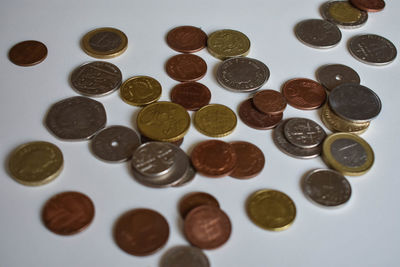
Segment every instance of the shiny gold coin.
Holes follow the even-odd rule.
[[[160,141],[173,142],[183,138],[190,126],[190,117],[187,111],[181,105],[170,102],[161,101],[159,102],[153,103],[143,108],[139,113],[137,119],[137,126],[141,134],[153,140]]]
[[[127,103],[131,105],[138,106],[142,106],[150,104],[157,101],[160,98],[162,89],[161,85],[158,81],[151,77],[145,76],[137,76],[127,79],[122,85],[120,89],[120,94],[122,99]]]
[[[212,137],[223,137],[228,135],[233,132],[237,124],[237,118],[234,112],[229,108],[223,105],[219,104],[210,104],[203,107],[196,112],[194,116],[194,124],[197,130],[203,134]]]
[[[18,182],[25,185],[32,186],[44,185],[44,184],[48,183],[57,177],[60,173],[63,167],[63,156],[61,150],[53,144],[42,141],[37,141],[24,144],[15,149],[10,156],[8,164],[9,171],[13,178]]]
[[[247,212],[251,220],[257,225],[262,228],[269,230],[275,231],[279,231],[287,229],[293,222],[296,216],[296,208],[294,203],[290,197],[283,193],[279,191],[267,189],[257,191],[250,196],[247,202]]]
[[[358,176],[364,174],[372,167],[374,160],[374,154],[372,149],[366,141],[357,135],[349,133],[336,133],[327,137],[324,141],[322,151],[322,156],[326,164],[345,175]]]
[[[226,29],[225,30],[221,30],[213,32],[208,38],[207,43],[207,47],[210,54],[219,59],[224,60],[233,57],[241,56],[245,56],[249,53],[250,47],[250,41],[246,35],[238,31]]]

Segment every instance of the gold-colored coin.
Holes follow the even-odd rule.
[[[372,167],[374,160],[374,154],[372,149],[366,141],[357,135],[349,133],[336,133],[327,137],[324,141],[322,151],[322,156],[326,164],[345,175],[358,176],[364,174]]]
[[[249,53],[250,47],[250,41],[246,35],[238,31],[226,29],[224,30],[220,30],[212,33],[208,38],[207,43],[207,47],[210,54],[219,59],[224,60],[233,57],[241,56],[245,56]]]
[[[127,103],[131,105],[138,106],[142,106],[150,104],[157,101],[160,98],[162,90],[161,84],[158,81],[151,77],[145,76],[137,76],[127,79],[122,85],[120,89],[120,94],[122,99]]]
[[[85,52],[89,55],[96,58],[105,59],[112,58],[118,56],[124,52],[127,48],[128,42],[127,36],[121,31],[117,29],[113,28],[99,28],[89,32],[83,37],[82,42],[82,47]]]
[[[11,155],[8,163],[9,171],[13,178],[18,182],[25,185],[32,186],[43,185],[55,179],[60,173],[63,167],[63,156],[61,150],[56,146],[48,142],[41,141],[37,141],[24,144],[16,148]]]
[[[187,111],[181,105],[170,102],[161,101],[159,102],[153,103],[143,108],[139,113],[137,117],[137,126],[141,134],[153,140],[160,141],[173,142],[183,138],[190,126],[190,117]]]
[[[329,15],[335,20],[342,23],[355,23],[361,19],[362,15],[362,11],[358,9],[353,6],[347,1],[337,1],[332,4],[329,9]]]
[[[203,107],[196,112],[194,116],[194,124],[197,130],[203,134],[212,137],[223,137],[228,135],[233,132],[237,124],[237,118],[234,112],[229,108],[223,105],[219,104],[210,104]]]
[[[279,191],[267,189],[263,189],[255,192],[249,198],[247,202],[247,212],[251,220],[257,225],[262,228],[269,230],[275,231],[279,231],[287,229],[293,222],[296,216],[296,208],[294,203],[290,197],[283,193]]]

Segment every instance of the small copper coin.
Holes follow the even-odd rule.
[[[42,218],[43,222],[48,229],[53,232],[60,235],[71,235],[80,232],[90,225],[95,215],[95,209],[93,203],[89,197],[79,192],[63,192],[54,196],[47,201],[42,211]]]
[[[142,144],[153,141],[157,141],[152,139],[151,139],[141,134],[140,135],[140,139]],[[171,143],[179,147],[181,146],[184,140],[184,138],[182,138],[176,141],[170,142],[168,143]]]
[[[180,200],[179,205],[179,212],[182,218],[185,218],[188,213],[193,209],[199,206],[204,205],[209,205],[214,206],[218,208],[220,207],[219,202],[211,195],[207,193],[203,192],[193,192],[188,194],[187,194]]]
[[[27,40],[29,41],[24,41],[17,44],[12,47],[9,52],[9,57],[10,61],[17,65],[22,66],[32,66],[40,63],[46,58],[48,51],[46,46],[42,42],[31,40]]]
[[[264,90],[257,92],[253,97],[253,104],[260,112],[271,115],[277,115],[283,112],[286,107],[287,103],[286,100],[280,92],[273,90]]]
[[[284,96],[289,104],[294,107],[303,110],[309,110],[316,109],[322,106],[326,99],[326,94],[325,90],[323,86],[317,82],[309,79],[303,78],[298,78],[287,81],[284,85],[282,91]]]
[[[209,89],[204,85],[200,83],[194,82],[184,82],[186,83],[181,83],[177,85],[172,89],[171,94],[171,99],[173,103],[179,104],[185,108],[185,109],[194,111],[200,109],[200,108],[209,104],[211,97],[211,93]]]
[[[114,237],[117,244],[121,249],[130,254],[137,256],[146,256],[154,253],[165,245],[169,237],[169,227],[168,223],[164,217],[156,211],[148,209],[133,209],[123,214],[116,222],[114,230]]]
[[[236,166],[234,170],[229,176],[240,179],[247,179],[252,178],[258,175],[262,170],[265,164],[265,158],[263,153],[258,147],[251,143],[243,141],[238,141],[229,143],[234,147],[237,157],[237,162]]]
[[[230,236],[232,227],[229,217],[220,209],[216,207],[208,205],[202,205],[191,210],[187,215],[184,222],[184,232],[186,237],[191,244],[202,249],[215,249],[227,242]]]
[[[207,69],[207,65],[205,61],[200,57],[195,55],[189,54],[180,54],[172,57],[167,61],[166,66],[166,72],[172,79],[183,82],[188,81],[186,82],[196,81],[202,78],[206,73]]]
[[[192,163],[196,170],[200,173],[206,176],[215,178],[229,175],[234,169],[237,161],[237,157],[234,148],[230,144],[223,141],[215,140],[208,140],[200,143],[196,145],[191,154]]]
[[[252,99],[247,99],[240,104],[239,111],[239,116],[244,123],[250,127],[256,129],[262,130],[271,129],[275,127],[282,119],[284,113],[279,113],[276,115],[271,115],[263,113],[256,109],[252,102]]]
[[[167,44],[173,49],[179,52],[186,53],[191,53],[199,51],[206,47],[207,43],[207,37],[206,33],[199,28],[191,26],[181,26],[175,28],[168,32],[167,37]]]
[[[384,0],[350,0],[351,4],[360,9],[369,12],[377,12],[383,10],[385,6],[385,4]]]

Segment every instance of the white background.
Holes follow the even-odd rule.
[[[400,2],[387,0],[385,11],[370,15],[366,25],[355,30],[342,30],[343,38],[338,46],[327,50],[309,48],[298,41],[293,32],[294,25],[303,19],[320,18],[319,7],[324,1],[310,0],[305,1],[291,0],[269,1],[210,0],[128,1],[85,0],[79,1],[17,1],[3,0],[0,4],[0,143],[0,160],[4,166],[0,170],[0,267],[30,266],[158,266],[159,259],[170,246],[187,243],[183,235],[177,205],[182,196],[191,191],[207,191],[215,196],[232,221],[233,231],[229,241],[221,248],[206,252],[213,266],[399,266],[400,184],[398,153],[400,148],[398,108],[399,88],[399,57],[389,66],[374,67],[359,62],[350,55],[346,47],[349,38],[357,34],[372,33],[384,36],[400,48]],[[93,29],[107,26],[119,28],[128,36],[129,46],[125,53],[109,61],[121,69],[124,80],[135,75],[147,75],[155,78],[163,85],[162,100],[169,100],[169,92],[176,82],[167,76],[163,66],[168,58],[178,53],[166,46],[165,37],[170,29],[182,25],[193,25],[202,28],[207,34],[226,28],[238,30],[246,34],[252,42],[249,56],[262,61],[270,68],[271,76],[263,88],[279,90],[284,82],[295,77],[315,78],[315,70],[323,64],[338,63],[350,66],[360,74],[362,84],[374,90],[383,101],[382,113],[372,122],[369,130],[361,136],[374,148],[376,160],[372,170],[360,177],[348,177],[354,191],[351,200],[344,206],[337,209],[326,209],[315,205],[306,199],[299,186],[300,179],[308,171],[326,166],[321,159],[302,160],[289,157],[279,151],[273,142],[271,132],[252,129],[239,120],[237,129],[222,141],[246,140],[255,144],[263,150],[266,158],[265,168],[259,176],[250,180],[236,180],[232,178],[211,179],[198,175],[191,184],[181,188],[153,189],[140,185],[129,175],[128,164],[110,164],[97,160],[88,149],[89,142],[66,142],[57,139],[48,132],[43,124],[44,115],[52,103],[78,94],[70,88],[68,78],[73,69],[85,62],[95,60],[83,52],[79,44],[83,35]],[[127,254],[118,248],[112,237],[112,228],[115,221],[124,211],[139,207],[155,209],[166,217],[170,226],[170,237],[165,247],[151,256],[137,257]],[[58,178],[46,186],[28,187],[16,183],[6,172],[6,161],[9,154],[17,145],[34,140],[43,140],[55,143],[62,150],[65,160],[64,170]],[[88,229],[77,235],[66,237],[55,235],[43,226],[40,216],[41,209],[46,200],[55,194],[67,190],[78,190],[90,196],[96,207],[95,219]],[[295,201],[298,213],[295,222],[288,230],[281,232],[269,232],[255,226],[245,214],[245,201],[251,193],[264,187],[283,191]],[[215,81],[215,71],[220,61],[212,57],[205,49],[197,53],[208,63],[207,75],[200,81],[212,90],[212,103],[226,104],[237,113],[239,103],[250,96],[225,90]],[[44,62],[32,67],[19,67],[8,61],[7,52],[15,43],[31,39],[42,41],[48,48],[48,56]],[[97,99],[105,105],[108,118],[107,125],[119,124],[136,128],[134,119],[139,109],[123,102],[116,93]],[[182,146],[188,154],[198,142],[211,138],[202,135],[192,125]],[[284,118],[297,116],[311,118],[322,124],[318,111],[301,111],[288,106],[284,114]]]

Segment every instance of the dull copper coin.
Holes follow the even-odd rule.
[[[242,141],[238,141],[229,143],[234,147],[237,157],[237,162],[236,166],[234,170],[229,176],[240,179],[247,179],[252,178],[258,175],[262,170],[265,164],[265,158],[263,152],[256,146],[248,142]]]
[[[208,205],[203,205],[195,208],[188,213],[184,222],[184,232],[186,237],[191,244],[202,249],[215,249],[227,242],[230,236],[232,227],[229,217],[220,209],[216,207]]]
[[[260,112],[271,115],[277,115],[283,112],[287,105],[286,100],[280,92],[273,90],[264,90],[257,92],[253,97],[253,104]]]
[[[244,123],[250,127],[256,129],[262,130],[271,129],[275,127],[282,119],[284,113],[278,113],[277,115],[273,115],[265,114],[257,110],[254,106],[251,98],[244,101],[240,104],[239,111],[239,116]]]
[[[117,244],[121,249],[130,254],[137,256],[146,256],[154,253],[166,244],[169,236],[169,227],[168,223],[164,217],[156,211],[148,209],[133,209],[123,214],[116,222],[114,230],[114,237]]]
[[[9,57],[10,61],[17,65],[22,66],[32,66],[38,64],[43,61],[46,57],[48,52],[47,47],[42,43],[38,41],[32,40],[27,40],[29,41],[24,41],[17,44],[12,47],[9,52]]]
[[[188,194],[187,194],[180,200],[179,205],[179,212],[182,218],[185,218],[188,213],[193,209],[199,206],[204,205],[210,205],[214,206],[218,208],[220,207],[219,202],[211,195],[207,193],[203,192],[193,192]]]
[[[140,135],[141,143],[143,144],[148,142],[155,141],[157,141],[152,139],[151,139],[141,134]],[[184,138],[182,138],[176,141],[170,142],[168,143],[171,143],[179,147],[181,146],[184,140]]]
[[[284,85],[282,91],[284,96],[289,104],[294,107],[303,110],[309,110],[316,109],[322,106],[326,99],[326,94],[325,90],[323,86],[317,82],[310,79],[302,78],[297,78],[287,81]]]
[[[351,4],[358,8],[359,9],[369,12],[378,12],[384,9],[385,5],[385,4],[384,0],[350,0]]]
[[[186,53],[191,53],[199,51],[206,47],[207,41],[207,37],[206,33],[199,28],[191,26],[179,26],[169,31],[167,35],[167,44],[173,49],[179,52]]]
[[[177,85],[172,89],[171,94],[171,99],[173,103],[179,104],[185,108],[185,109],[194,111],[200,109],[200,108],[209,104],[211,97],[211,93],[209,89],[204,85],[200,83],[194,82],[184,82],[186,83],[181,83]]]
[[[195,55],[189,54],[180,54],[172,57],[167,61],[166,66],[166,72],[172,79],[183,82],[187,82],[196,81],[202,78],[206,73],[207,69],[207,65],[205,61],[200,57]]]
[[[71,235],[80,232],[90,225],[95,215],[95,209],[93,203],[89,197],[79,192],[63,192],[54,196],[47,201],[42,211],[42,219],[45,226],[51,231],[60,235]]]

